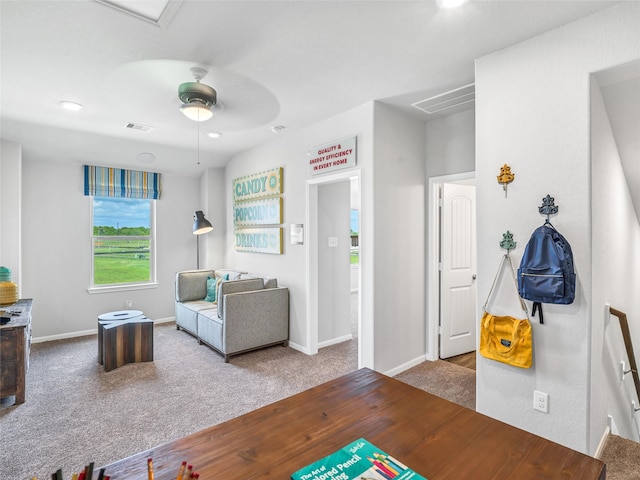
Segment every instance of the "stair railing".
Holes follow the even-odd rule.
[[[628,322],[626,314],[610,306],[609,310],[612,315],[618,317],[627,354],[629,362],[629,367],[631,369],[622,374],[632,373],[638,400],[640,401],[640,378],[633,348]],[[640,411],[639,407],[636,411]]]

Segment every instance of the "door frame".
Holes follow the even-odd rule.
[[[426,337],[426,358],[430,361],[439,360],[439,331],[440,303],[440,280],[439,276],[440,240],[440,188],[443,183],[452,183],[476,178],[476,171],[432,177],[428,177],[428,219],[427,223],[428,235],[427,281],[427,314]]]
[[[348,181],[353,177],[358,177],[360,187],[358,193],[362,212],[362,169],[351,169],[306,180],[306,262],[306,337],[307,353],[313,355],[318,353],[318,308],[319,304],[318,287],[318,273],[319,241],[317,237],[318,227],[318,187],[323,184]],[[362,265],[360,266],[358,281],[359,285],[358,302],[358,368],[369,365],[362,359],[372,355],[373,347],[363,337],[363,333],[372,330],[372,325],[363,321],[362,308],[363,299],[362,284]],[[360,215],[360,237],[362,240],[362,215]],[[362,262],[363,245],[360,243],[360,258]]]

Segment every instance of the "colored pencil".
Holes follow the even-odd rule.
[[[183,461],[180,467],[176,480],[181,480],[183,479],[183,475],[186,468],[187,462],[185,461]]]
[[[147,460],[148,480],[154,480],[153,463],[152,458],[150,458]]]

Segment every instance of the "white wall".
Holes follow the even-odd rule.
[[[11,279],[18,287],[18,293],[20,296],[22,275],[21,260],[21,219],[22,203],[21,199],[22,183],[22,155],[21,146],[16,143],[2,140],[0,144],[0,212],[0,254],[0,266],[5,266],[11,270]]]
[[[26,212],[22,222],[22,240],[23,288],[20,296],[34,298],[33,313],[33,334],[36,340],[72,336],[76,334],[96,332],[97,315],[105,312],[125,309],[125,300],[133,299],[133,308],[142,310],[150,318],[156,320],[174,317],[175,273],[180,270],[195,268],[195,240],[192,233],[193,213],[199,206],[198,179],[173,175],[162,175],[162,197],[157,203],[157,288],[124,292],[89,294],[91,252],[90,245],[90,217],[89,198],[83,195],[83,174],[81,165],[65,165],[24,158],[23,163],[23,211]]]
[[[426,123],[426,176],[431,177],[475,171],[475,110],[474,108],[432,120]]]
[[[640,290],[640,228],[600,90],[594,79],[591,90],[592,199],[593,294],[592,351],[591,355],[592,373],[590,414],[592,435],[590,449],[597,448],[597,432],[604,432],[607,426],[607,416],[611,415],[617,428],[616,434],[638,441],[638,426],[630,415],[632,398],[638,404],[631,374],[626,375],[624,382],[620,380],[620,362],[624,361],[629,369],[629,365],[617,317],[608,315],[607,304],[627,314],[632,340],[636,353],[640,351],[640,305],[637,300],[637,294]],[[640,419],[640,412],[635,416]]]
[[[393,371],[409,366],[424,360],[426,347],[425,252],[426,239],[425,232],[426,216],[425,203],[425,132],[424,123],[408,117],[384,104],[376,104],[374,120],[374,142],[373,201],[374,223],[373,227],[374,245],[374,276],[375,368],[381,372]],[[370,237],[362,237],[362,248],[367,247]]]
[[[225,199],[225,170],[222,168],[209,168],[202,176],[200,180],[200,199],[201,209],[205,216],[213,226],[213,230],[206,234],[200,235],[200,265],[203,269],[207,266],[213,266],[213,268],[224,268],[226,240],[226,217],[231,213],[231,205],[228,209]]]
[[[560,212],[552,222],[572,244],[577,275],[577,289],[575,302],[568,306],[545,305],[545,325],[534,323],[534,366],[529,370],[521,370],[479,357],[477,368],[477,409],[483,413],[580,451],[592,453],[592,446],[603,432],[591,431],[589,421],[592,313],[602,318],[602,305],[593,305],[592,268],[591,175],[589,114],[589,73],[639,58],[640,32],[637,27],[640,3],[626,2],[609,9],[477,60],[476,65],[476,144],[478,219],[478,299],[485,299],[501,254],[498,244],[503,232],[510,229],[518,246],[512,255],[518,263],[531,232],[544,221],[537,209],[546,193],[554,196]],[[508,200],[495,179],[503,162],[510,165],[517,178],[509,187]],[[544,414],[531,409],[534,389],[549,393],[549,414]]]
[[[320,346],[327,345],[350,339],[351,335],[350,312],[350,180],[319,185],[318,190],[318,295],[320,300],[318,304],[318,342]],[[337,238],[337,245],[329,246],[329,237]]]

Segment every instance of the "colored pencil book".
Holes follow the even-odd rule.
[[[291,480],[420,480],[428,480],[393,457],[384,452],[366,440],[362,438],[349,444],[330,455],[296,472],[291,476]]]

